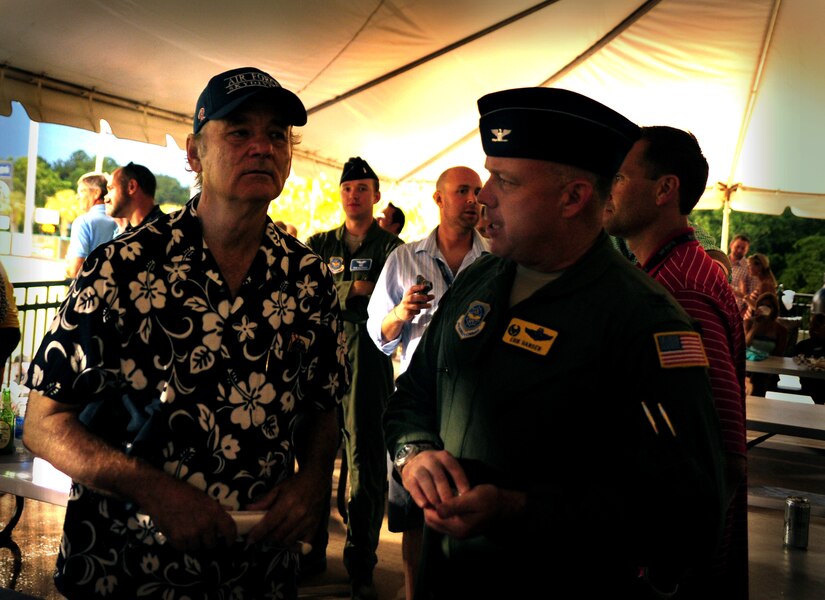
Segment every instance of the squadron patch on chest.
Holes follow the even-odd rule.
[[[350,271],[354,272],[359,271],[370,271],[372,264],[372,259],[364,258],[358,259],[352,259],[350,265]]]
[[[502,338],[505,343],[512,345],[543,356],[546,356],[558,335],[557,331],[516,318],[512,318]]]
[[[479,301],[472,301],[469,305],[465,313],[458,318],[455,328],[461,339],[466,339],[478,335],[485,326],[484,320],[490,310],[490,305]]]
[[[337,274],[343,272],[344,268],[344,262],[343,257],[333,256],[329,258],[328,266],[332,274]]]

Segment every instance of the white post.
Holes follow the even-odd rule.
[[[730,214],[732,209],[730,207],[730,198],[732,193],[736,188],[738,186],[725,186],[724,190],[724,197],[722,209],[723,213],[722,226],[721,250],[727,253],[728,252],[729,240]]]
[[[21,236],[13,236],[12,253],[21,256],[31,256],[33,243],[32,237],[35,207],[36,178],[38,149],[39,123],[30,119],[29,126],[27,171],[26,176],[26,189],[23,231]]]

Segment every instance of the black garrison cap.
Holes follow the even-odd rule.
[[[640,135],[639,127],[617,112],[586,96],[565,89],[537,87],[505,90],[485,95],[477,101],[480,114],[479,126],[483,148],[487,155],[495,157],[537,159],[578,167],[601,176],[613,177],[627,153]]]
[[[339,184],[348,181],[364,179],[371,179],[378,180],[378,177],[366,161],[359,157],[352,157],[345,163]]]

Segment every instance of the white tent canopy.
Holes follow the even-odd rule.
[[[0,23],[0,114],[10,114],[12,100],[21,102],[32,119],[97,130],[103,117],[116,136],[164,145],[167,132],[182,146],[190,129],[195,100],[209,78],[222,70],[251,65],[265,69],[300,96],[310,112],[294,167],[307,173],[339,168],[349,156],[362,155],[386,181],[433,180],[447,166],[465,164],[483,172],[483,155],[478,137],[476,99],[489,92],[512,87],[547,85],[569,88],[596,98],[643,125],[668,124],[695,132],[711,164],[710,187],[700,205],[780,215],[787,206],[798,216],[825,218],[825,175],[818,146],[825,137],[825,27],[825,3],[820,0],[501,0],[242,0],[236,3],[151,0],[29,0],[5,7]]]

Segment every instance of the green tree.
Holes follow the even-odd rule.
[[[157,202],[165,205],[170,204],[178,206],[184,206],[189,199],[189,188],[181,184],[176,178],[166,175],[156,175],[157,187],[155,197]]]
[[[64,160],[56,160],[52,166],[52,168],[62,180],[70,182],[72,187],[76,186],[78,180],[82,175],[95,170],[95,158],[89,156],[84,150],[77,150]],[[111,174],[119,165],[111,158],[107,157],[103,159],[102,168],[103,172]]]
[[[794,243],[792,252],[786,256],[787,264],[783,272],[781,281],[786,289],[790,289],[803,293],[813,293],[825,284],[825,235],[812,235],[800,239]]]
[[[13,161],[13,174],[12,178],[13,186],[11,197],[12,213],[12,231],[22,232],[25,215],[26,187],[28,162],[28,157],[19,157]],[[39,156],[37,160],[36,178],[35,207],[44,207],[47,198],[64,189],[73,189],[73,184],[62,180],[52,169],[48,162]]]
[[[821,259],[818,267],[808,261],[807,274],[800,280],[799,263],[793,272],[786,274],[786,270],[796,254],[795,243],[811,236],[817,237],[822,230],[823,221],[818,219],[803,218],[793,215],[789,208],[779,216],[733,211],[730,216],[730,239],[739,234],[747,235],[751,241],[749,252],[765,254],[771,262],[771,268],[778,281],[786,287],[799,292],[811,293],[822,286],[822,272],[825,265]],[[691,219],[709,232],[717,239],[721,240],[722,209],[714,211],[696,211],[691,214]],[[819,284],[813,289],[793,288],[788,281],[789,276],[795,281],[807,281],[818,280]]]

